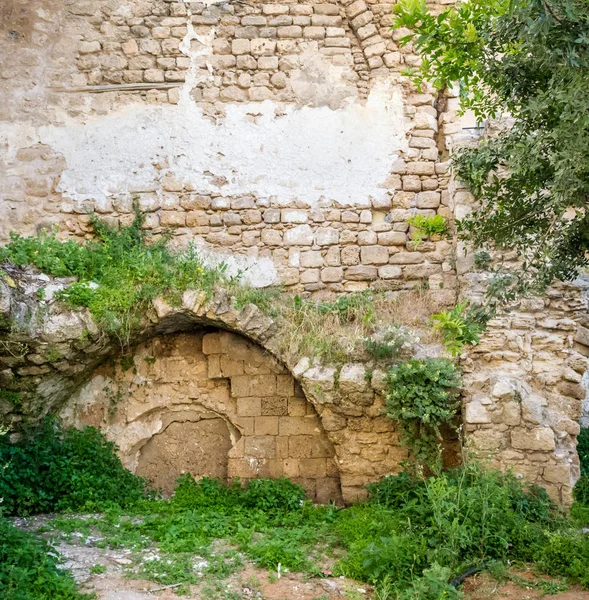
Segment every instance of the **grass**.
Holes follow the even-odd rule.
[[[533,562],[542,572],[589,586],[589,542],[576,533],[574,524],[559,512],[542,489],[527,485],[509,474],[486,470],[472,463],[429,479],[407,471],[370,486],[370,501],[347,508],[314,505],[307,501],[288,502],[287,496],[276,492],[276,481],[260,480],[253,496],[238,485],[224,486],[217,481],[204,479],[197,483],[187,477],[181,480],[175,496],[168,500],[143,500],[131,510],[110,510],[102,516],[89,517],[59,516],[48,523],[53,535],[64,540],[98,538],[97,547],[130,549],[135,553],[126,575],[168,585],[180,584],[179,593],[189,593],[189,586],[200,586],[202,597],[232,598],[226,583],[241,572],[246,560],[273,573],[300,572],[312,577],[324,577],[324,570],[376,586],[376,599],[401,600],[459,599],[460,593],[447,583],[470,567],[479,566],[500,578],[515,579],[506,566]],[[550,594],[565,588],[563,581],[540,580],[532,585]],[[296,487],[283,489],[295,493]]]
[[[46,522],[39,533],[53,540],[118,550],[128,549],[133,562],[125,568],[127,577],[151,580],[159,586],[173,586],[178,594],[187,595],[195,585],[203,598],[231,599],[235,593],[227,584],[240,578],[247,561],[276,575],[299,571],[310,578],[325,576],[327,572],[376,586],[376,600],[430,600],[460,598],[460,593],[448,583],[469,568],[478,567],[500,573],[502,565],[532,563],[544,573],[589,587],[589,541],[577,531],[578,524],[565,516],[553,505],[545,491],[504,473],[485,469],[469,461],[459,468],[427,477],[416,467],[368,486],[370,501],[345,508],[310,503],[302,488],[285,479],[249,481],[245,486],[204,478],[196,482],[189,474],[180,478],[173,497],[164,500],[145,493],[140,478],[133,486],[130,472],[122,473],[112,445],[104,445],[99,436],[84,430],[73,436],[46,425],[38,438],[32,437],[18,447],[18,460],[9,459],[3,470],[12,469],[11,478],[22,483],[10,504],[12,508],[24,506],[31,514],[41,510],[85,508],[98,487],[106,493],[100,500],[103,514],[86,515],[60,514]],[[59,570],[50,545],[12,527],[5,518],[0,517],[0,597],[21,600],[14,590],[43,588],[45,579],[53,595],[23,595],[24,600],[82,600],[69,575]],[[76,491],[65,487],[54,497],[55,480],[44,475],[65,462],[72,462],[66,478],[78,481]],[[123,485],[132,492],[122,507],[116,503]],[[29,482],[35,482],[35,503],[29,501]],[[560,589],[557,584],[544,583],[542,589]],[[83,459],[91,455],[97,459],[89,466]],[[101,574],[101,565],[93,565],[92,573]]]
[[[95,238],[80,244],[73,240],[59,241],[55,235],[44,232],[30,238],[12,233],[10,242],[0,250],[0,261],[22,266],[32,265],[47,274],[57,277],[72,277],[77,279],[58,294],[58,298],[72,307],[87,307],[103,332],[117,338],[123,348],[127,348],[155,298],[162,296],[172,305],[179,305],[185,290],[201,290],[208,298],[220,286],[232,294],[234,307],[239,310],[252,303],[277,321],[283,332],[283,352],[290,355],[309,356],[328,362],[343,362],[366,350],[363,343],[383,327],[390,328],[395,325],[422,329],[422,342],[437,342],[438,338],[429,328],[429,318],[436,310],[434,297],[425,290],[380,293],[369,291],[341,295],[335,300],[317,301],[287,294],[279,287],[260,289],[249,286],[239,279],[226,276],[226,264],[211,266],[202,259],[193,245],[183,249],[172,248],[165,236],[155,241],[143,227],[143,215],[137,211],[132,225],[115,229],[96,217],[91,220]]]

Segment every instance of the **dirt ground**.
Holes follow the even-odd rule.
[[[130,579],[125,576],[125,567],[132,562],[130,558],[131,552],[126,550],[115,551],[62,542],[56,549],[67,559],[63,566],[71,570],[75,578],[82,586],[84,591],[96,593],[98,600],[178,600],[174,587],[166,587],[150,581]],[[272,577],[268,571],[257,568],[246,561],[244,569],[223,581],[221,588],[216,591],[217,597],[223,598],[232,592],[236,598],[257,598],[261,600],[328,600],[346,598],[370,598],[371,587],[344,578],[332,577],[307,579],[303,574],[290,573],[276,580],[276,574]],[[205,596],[199,586],[190,586],[191,598],[211,598],[209,594]],[[96,565],[102,565],[106,569],[104,573],[92,574],[90,569]]]
[[[333,577],[327,572],[324,578],[312,578],[302,573],[279,573],[258,568],[250,561],[244,559],[244,568],[226,578],[216,581],[211,589],[210,583],[199,586],[186,586],[182,597],[206,600],[235,600],[248,599],[271,600],[372,600],[374,596],[371,586],[341,577]],[[69,569],[84,591],[96,593],[97,600],[175,600],[179,599],[177,585],[165,586],[152,581],[130,578],[131,569],[138,565],[138,553],[127,549],[114,549],[96,547],[93,539],[74,534],[70,540],[57,542],[55,548],[65,559],[63,569]],[[589,593],[576,586],[568,586],[564,592],[558,589],[559,581],[555,579],[553,589],[549,589],[549,578],[539,578],[531,570],[510,572],[512,581],[499,583],[486,574],[476,574],[465,581],[462,590],[467,600],[503,599],[508,600],[536,600],[542,598],[557,600],[589,600]],[[39,516],[26,519],[15,519],[14,524],[31,532],[48,524],[48,517]]]
[[[539,579],[533,573],[527,571],[514,573],[518,579],[518,583],[509,582],[501,584],[485,574],[476,575],[466,581],[462,588],[467,600],[487,600],[491,599],[520,600],[534,600],[542,598],[553,600],[589,600],[589,591],[583,590],[577,586],[569,586],[566,591],[554,594],[550,594],[540,589],[534,589]],[[529,581],[530,585],[526,587],[525,581]]]

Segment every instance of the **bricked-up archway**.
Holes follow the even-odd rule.
[[[63,421],[76,426],[91,425],[101,428],[119,447],[123,464],[168,494],[172,491],[177,477],[185,471],[198,478],[204,476],[246,480],[259,477],[288,477],[305,487],[309,497],[319,502],[342,501],[334,448],[327,437],[316,412],[290,373],[271,355],[257,345],[236,334],[220,330],[198,331],[151,338],[134,348],[131,359],[102,365],[78,391],[62,410]]]

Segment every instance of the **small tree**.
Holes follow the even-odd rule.
[[[458,225],[460,235],[478,248],[515,249],[521,258],[521,267],[516,273],[500,275],[491,281],[490,291],[497,299],[505,301],[531,291],[541,291],[555,279],[571,280],[588,264],[589,236],[589,0],[466,0],[433,16],[427,9],[424,0],[401,0],[395,7],[395,27],[408,27],[412,32],[401,40],[405,44],[412,42],[423,59],[420,68],[412,73],[418,85],[427,80],[439,89],[458,81],[462,110],[471,109],[480,120],[510,115],[512,126],[475,147],[458,151],[453,160],[457,176],[468,185],[482,205],[475,217],[462,220]]]

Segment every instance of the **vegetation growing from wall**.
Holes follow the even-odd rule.
[[[72,240],[60,241],[55,234],[42,233],[28,238],[12,233],[12,241],[0,250],[0,264],[5,261],[21,266],[33,265],[51,276],[77,278],[57,295],[71,307],[87,307],[98,325],[108,334],[117,336],[125,348],[128,344],[134,331],[149,310],[153,299],[162,295],[170,304],[178,304],[185,290],[201,290],[209,299],[215,289],[222,288],[232,294],[234,307],[240,309],[251,303],[278,322],[284,333],[284,352],[291,355],[310,356],[325,362],[343,363],[366,349],[364,342],[380,329],[392,325],[422,326],[434,312],[432,298],[424,290],[411,290],[395,295],[370,291],[345,294],[332,301],[317,301],[287,294],[279,287],[259,289],[244,284],[240,276],[228,277],[225,263],[215,266],[207,265],[192,245],[183,250],[172,249],[166,236],[156,241],[142,228],[143,216],[138,211],[131,226],[114,229],[96,217],[90,220],[97,238],[82,245]],[[437,338],[426,330],[422,336],[425,342]]]
[[[408,219],[407,222],[412,229],[412,238],[414,247],[417,249],[425,238],[431,239],[444,237],[448,231],[448,226],[446,218],[442,215],[438,214],[434,215],[428,215],[416,214]]]
[[[589,117],[585,102],[589,94],[589,13],[586,0],[478,0],[458,3],[436,15],[429,13],[424,0],[404,0],[395,5],[395,27],[409,28],[411,32],[400,41],[414,44],[422,59],[419,69],[413,73],[417,83],[429,81],[440,89],[458,82],[462,110],[473,110],[479,121],[508,114],[512,125],[476,147],[459,152],[453,161],[458,177],[469,186],[482,205],[476,212],[459,223],[460,234],[479,248],[517,249],[522,262],[519,272],[498,274],[492,291],[501,302],[523,293],[543,290],[553,279],[570,280],[588,263],[589,237]]]
[[[434,330],[440,331],[442,335],[443,344],[453,357],[461,353],[466,345],[475,345],[479,343],[480,339],[480,335],[484,330],[489,317],[481,307],[469,306],[468,301],[458,302],[450,311],[442,311],[433,315],[431,319]]]
[[[42,232],[38,236],[26,237],[13,233],[9,244],[0,249],[0,263],[6,261],[22,266],[32,265],[49,275],[60,277],[74,277],[78,279],[59,293],[60,297],[70,305],[87,307],[105,332],[116,335],[124,345],[128,342],[132,332],[145,314],[154,298],[162,295],[175,304],[180,301],[182,293],[188,289],[202,290],[210,296],[216,286],[229,281],[224,275],[225,266],[212,267],[204,263],[194,247],[190,246],[182,252],[172,250],[165,235],[156,241],[149,237],[143,228],[143,215],[137,211],[132,225],[115,229],[96,217],[90,221],[97,239],[80,244],[72,240],[62,242],[53,234]]]
[[[423,360],[416,359],[396,365],[387,374],[387,390],[386,401],[387,415],[398,422],[401,430],[401,442],[410,449],[417,460],[432,467],[438,464],[441,453],[441,426],[449,424],[455,419],[460,402],[458,390],[461,384],[459,372],[453,363],[447,359],[437,359],[431,358]]]

